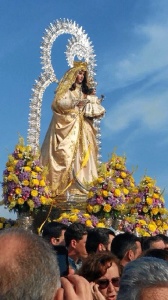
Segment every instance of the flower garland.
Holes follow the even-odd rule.
[[[91,184],[92,186],[88,194],[87,209],[88,212],[97,216],[100,218],[107,218],[111,216],[117,217],[126,213],[129,212],[129,207],[132,200],[132,195],[137,191],[134,180],[132,176],[132,173],[127,170],[125,165],[126,161],[126,157],[117,156],[114,152],[109,162],[100,166],[99,173],[99,177]]]
[[[3,190],[3,202],[7,208],[11,211],[13,210],[19,213],[24,212],[32,212],[46,205],[51,205],[52,201],[51,196],[51,192],[48,185],[46,180],[47,170],[41,164],[39,160],[39,153],[34,153],[30,146],[25,146],[23,138],[19,137],[19,142],[16,146],[14,152],[8,156],[8,160],[6,164],[6,168],[3,173],[3,180],[2,184]]]
[[[62,213],[58,219],[52,221],[56,221],[65,224],[69,226],[71,224],[75,222],[79,222],[86,225],[88,227],[105,227],[105,224],[99,220],[96,216],[88,214],[89,213],[82,213],[80,210],[76,209],[71,209],[71,211],[67,213],[67,212]]]

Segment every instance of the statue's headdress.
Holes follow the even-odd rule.
[[[83,71],[86,72],[86,78],[87,76],[87,63],[85,62],[75,61],[74,64],[74,66],[67,71],[64,75],[63,77],[60,81],[56,90],[56,101],[59,101],[66,92],[71,88],[72,84],[74,84],[76,80],[77,75],[79,71]]]

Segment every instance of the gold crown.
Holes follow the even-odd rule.
[[[79,61],[74,61],[73,63],[73,67],[78,68],[82,67],[81,68],[82,70],[82,68],[86,70],[87,68],[87,62]]]

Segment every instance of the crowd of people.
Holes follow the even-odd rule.
[[[54,221],[45,224],[41,236],[24,229],[18,228],[1,229],[0,236],[0,299],[11,300],[29,299],[36,300],[86,300],[136,300],[157,299],[164,300],[168,299],[168,237],[161,234],[154,236],[142,238],[136,236],[132,233],[126,232],[115,235],[113,228],[87,228],[84,224],[78,223],[74,223],[68,226]],[[61,249],[66,249],[67,261],[68,270],[66,276],[61,276],[61,268],[57,253],[58,246]]]

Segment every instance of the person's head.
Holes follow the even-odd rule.
[[[142,253],[142,256],[149,257],[153,257],[163,259],[168,261],[168,251],[165,249],[149,249],[145,251]]]
[[[67,229],[64,236],[65,240],[65,244],[68,249],[68,252],[71,253],[75,254],[77,257],[82,259],[87,257],[86,245],[87,235],[87,229],[85,225],[77,222],[73,223],[67,228]]]
[[[55,253],[52,250],[50,245],[40,237],[37,235],[19,228],[9,228],[11,229],[6,229],[0,232],[0,299],[16,300],[25,299],[32,299],[53,300],[57,290],[60,286],[60,275]]]
[[[165,248],[165,244],[163,240],[163,237],[159,235],[154,235],[156,236],[151,236],[145,239],[144,240],[142,245],[143,247],[143,251],[145,251],[149,249],[163,249]]]
[[[93,254],[92,254],[88,256],[88,257],[84,262],[81,268],[78,272],[78,274],[82,276],[90,282],[95,282],[98,286],[99,291],[100,291],[105,298],[106,299],[111,299],[115,300],[119,289],[120,273],[120,268],[119,261],[112,253],[108,252],[101,252]]]
[[[65,245],[64,234],[68,226],[64,224],[58,222],[52,221],[54,222],[50,222],[44,225],[42,233],[42,237],[50,243],[55,246],[56,245]]]
[[[158,234],[158,236],[160,236],[164,242],[165,246],[165,248],[163,249],[168,250],[168,236],[167,236],[163,234]]]
[[[164,260],[151,257],[141,257],[127,264],[123,272],[120,283],[120,288],[117,300],[127,300],[125,299],[134,300],[166,300],[168,293],[168,262]]]
[[[104,228],[93,228],[88,231],[88,234],[86,244],[86,249],[88,253],[88,254],[93,253],[99,252],[103,251],[108,250],[110,251],[111,247],[111,243],[113,238],[114,238],[114,234],[110,229]]]
[[[68,70],[60,81],[56,90],[55,95],[56,93],[55,100],[58,101],[59,101],[68,90],[72,91],[76,89],[76,85],[77,83],[81,84],[81,88],[83,93],[85,94],[89,94],[88,79],[88,72],[87,63],[82,61],[75,61],[73,67]],[[80,80],[80,82],[78,82],[79,77],[81,77]]]
[[[112,241],[111,248],[111,252],[118,257],[122,266],[125,266],[128,262],[133,260],[137,258],[142,252],[140,240],[138,237],[131,233],[127,232],[126,233],[122,233],[115,236],[115,237]]]

